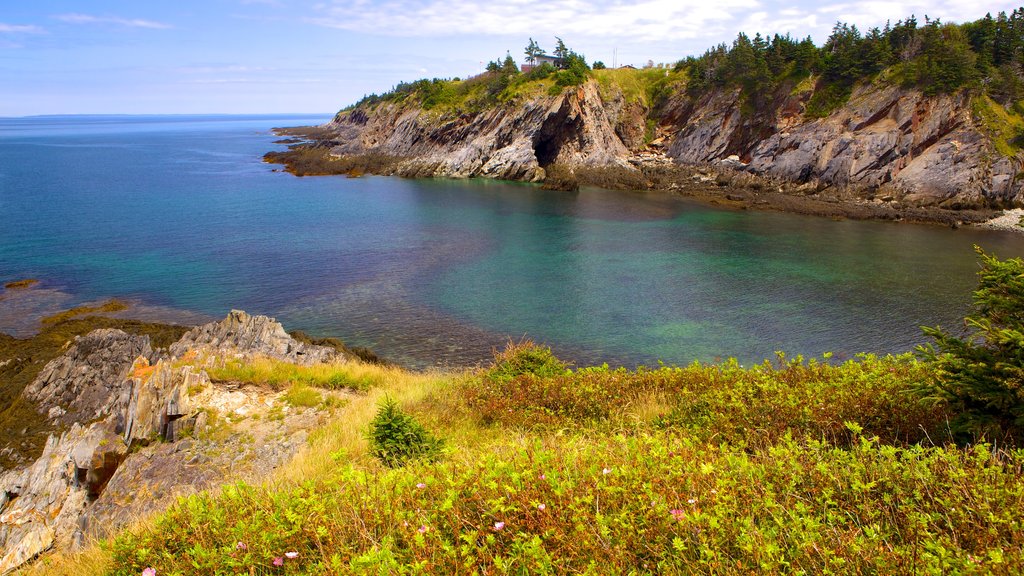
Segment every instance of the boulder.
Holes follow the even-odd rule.
[[[169,347],[171,357],[180,358],[190,351],[204,351],[208,353],[233,356],[239,358],[267,357],[300,364],[310,364],[342,359],[334,348],[299,343],[286,333],[282,325],[272,318],[260,315],[252,316],[243,311],[232,310],[224,320],[197,327],[187,333],[177,342]]]

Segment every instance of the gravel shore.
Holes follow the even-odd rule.
[[[1024,226],[1020,225],[1024,217],[1024,209],[1012,209],[1003,211],[999,216],[987,221],[977,224],[978,227],[1024,233]]]

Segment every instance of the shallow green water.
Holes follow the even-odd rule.
[[[527,336],[552,344],[560,354],[581,363],[680,363],[734,356],[751,363],[780,350],[804,354],[906,351],[921,340],[921,324],[955,325],[967,309],[977,267],[971,245],[979,244],[1003,257],[1024,255],[1024,237],[1004,233],[903,224],[845,221],[764,212],[722,211],[664,194],[583,190],[577,193],[543,191],[530,185],[481,181],[415,181],[387,178],[293,178],[259,162],[263,152],[275,148],[269,127],[323,121],[296,118],[158,117],[0,120],[0,281],[33,276],[67,296],[63,304],[124,295],[141,304],[220,316],[232,307],[276,316],[290,327],[338,337],[413,365],[478,362],[505,339]]]

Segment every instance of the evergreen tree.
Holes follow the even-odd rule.
[[[564,59],[569,55],[569,50],[566,46],[561,38],[556,37],[557,42],[556,47],[554,51],[554,55],[559,61],[559,67],[564,69]]]
[[[1024,261],[1018,258],[1002,261],[975,247],[982,263],[978,287],[974,294],[975,313],[964,318],[969,332],[965,337],[957,337],[939,328],[923,328],[925,334],[934,339],[934,344],[918,347],[918,354],[926,361],[933,363],[936,369],[935,379],[923,385],[921,390],[928,399],[948,404],[959,414],[954,423],[955,431],[989,437],[1006,433],[1019,434],[1024,428]]]
[[[543,49],[542,51],[537,42],[530,38],[528,45],[525,50],[526,59],[527,63],[532,65],[536,63],[538,57],[543,54]]]

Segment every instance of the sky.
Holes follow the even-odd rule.
[[[385,92],[397,83],[425,77],[465,77],[481,72],[486,62],[511,54],[519,62],[530,37],[550,52],[558,38],[590,61],[624,64],[671,63],[721,42],[731,42],[738,32],[809,36],[821,44],[837,20],[854,24],[864,30],[913,15],[960,23],[1020,6],[1005,0],[877,0],[849,2],[822,0],[549,0],[544,2],[469,0],[180,0],[172,2],[153,0],[3,0],[0,15],[0,116],[55,114],[332,113],[367,94]]]

